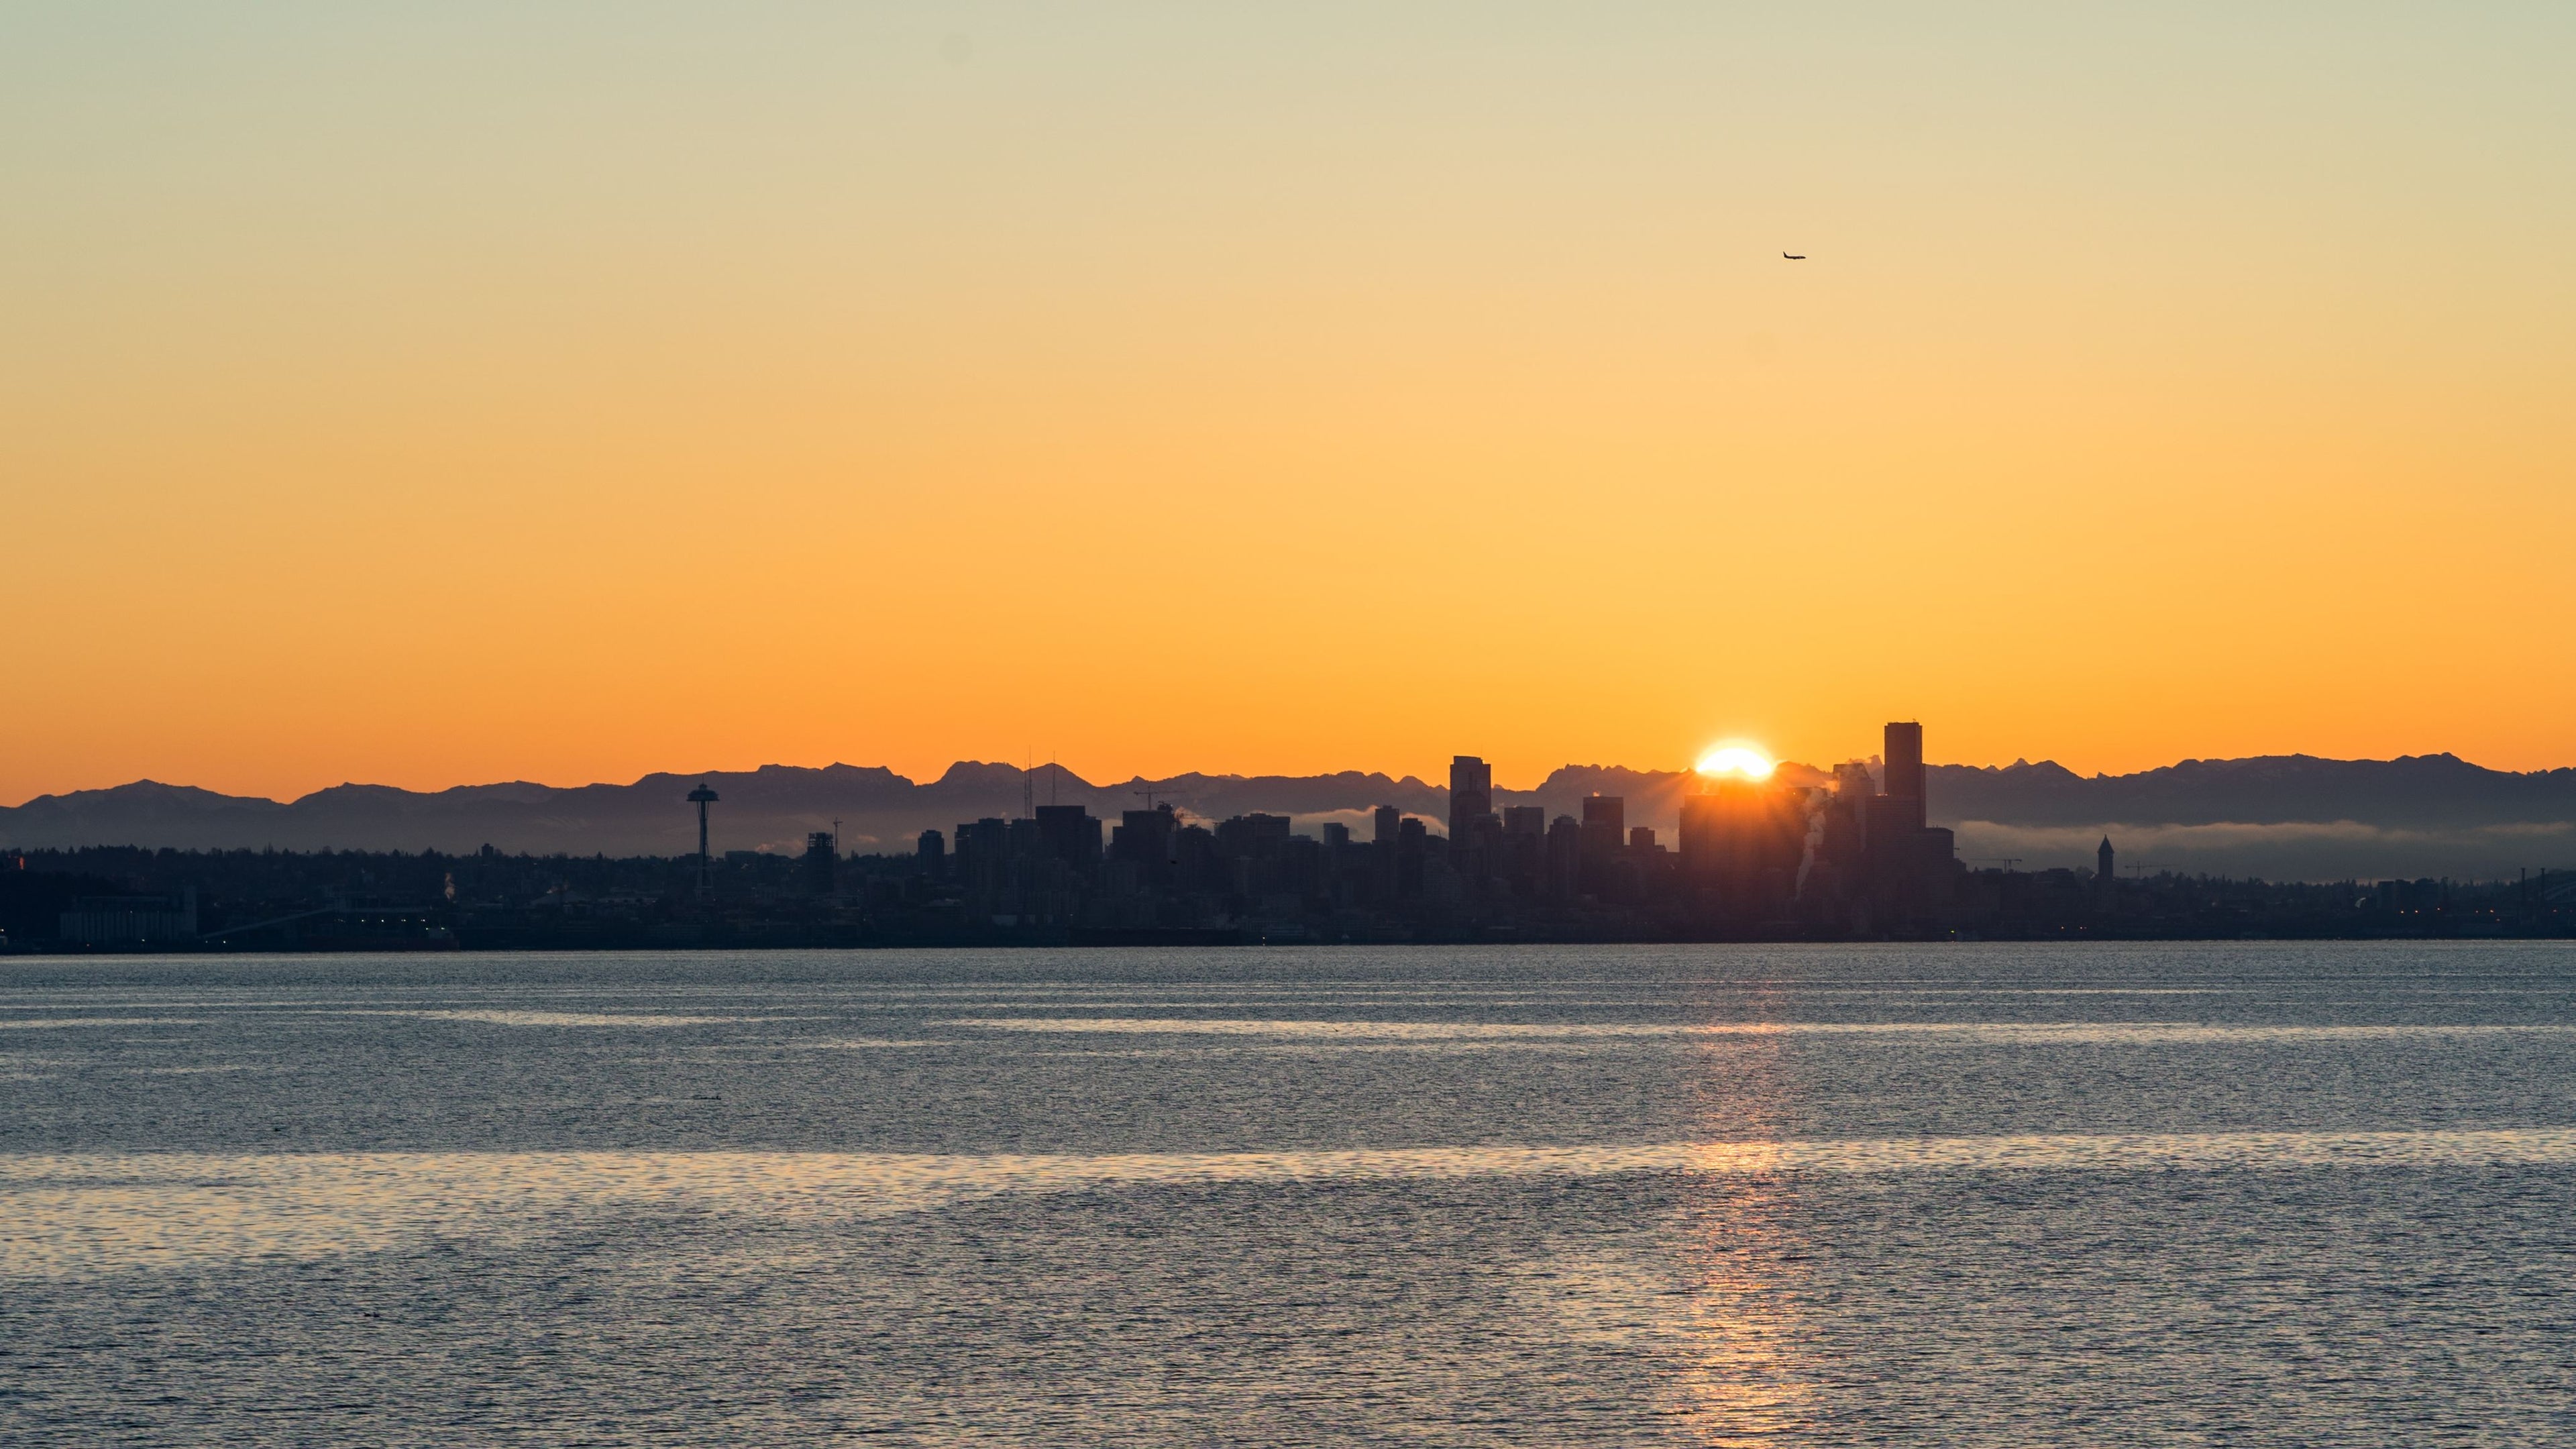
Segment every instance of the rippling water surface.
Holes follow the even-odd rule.
[[[1562,949],[0,960],[0,1443],[1783,1444],[2576,1444],[2576,951],[2549,945]]]

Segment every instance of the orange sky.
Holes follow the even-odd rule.
[[[929,776],[955,758],[1057,757],[1084,775],[1365,768],[1432,775],[1471,750],[1517,786],[1566,761],[1677,768],[1720,735],[1817,762],[1871,752],[1880,720],[1920,716],[1935,760],[2128,770],[2197,755],[2455,753],[2500,768],[2576,765],[2576,634],[2567,629],[2576,501],[2576,20],[2552,8],[2068,17],[2040,7],[1962,7],[1937,24],[1868,10],[1542,13],[1091,9],[1080,16],[896,5],[860,17],[758,7],[728,18],[467,6],[433,17],[359,6],[220,18],[179,7],[0,16],[0,526],[11,589],[0,800],[148,777],[281,796],[351,779],[418,786],[848,760]]]

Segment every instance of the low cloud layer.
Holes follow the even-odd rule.
[[[2522,870],[2576,870],[2576,822],[2545,822],[2444,829],[2387,827],[2352,821],[2266,824],[2226,823],[2183,825],[2110,822],[2077,826],[2021,826],[1971,820],[1956,825],[1959,854],[1974,866],[1999,865],[2004,858],[2019,858],[2021,870],[2093,866],[2097,844],[2107,836],[2115,847],[2123,875],[2132,869],[2321,881],[2433,876],[2472,879],[2510,878]]]

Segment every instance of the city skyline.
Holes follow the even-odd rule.
[[[994,813],[921,828],[905,850],[868,836],[853,851],[838,813],[790,847],[715,848],[716,779],[662,780],[637,803],[664,815],[674,794],[695,810],[696,848],[679,855],[511,854],[487,842],[467,852],[179,851],[104,846],[0,852],[0,938],[34,950],[371,951],[760,946],[1209,946],[1257,943],[1434,943],[2164,939],[2226,934],[2335,938],[2564,935],[2576,900],[2576,875],[2543,867],[2461,880],[2423,873],[2294,880],[2189,873],[2171,859],[2121,866],[2112,825],[2092,844],[2088,868],[2056,862],[1962,858],[1959,832],[1933,821],[1935,782],[1970,783],[1976,774],[1926,765],[1921,721],[1888,721],[1876,760],[1838,763],[1830,774],[1776,764],[1747,741],[1714,749],[1686,776],[1599,771],[1557,802],[1496,788],[1489,761],[1454,755],[1445,790],[1379,775],[1336,778],[1349,799],[1378,802],[1317,817],[1254,808],[1223,815],[1178,806],[1175,796],[1214,803],[1189,787],[1060,791],[1061,773],[1009,772],[1019,796]]]
[[[723,848],[797,852],[811,833],[826,828],[857,852],[908,849],[916,831],[985,816],[1023,816],[1038,802],[1085,805],[1109,820],[1139,803],[1171,802],[1184,820],[1211,825],[1244,812],[1294,817],[1296,831],[1315,836],[1334,823],[1366,833],[1376,806],[1393,803],[1445,836],[1457,807],[1448,779],[1352,770],[1309,776],[1207,774],[1092,780],[1067,767],[960,762],[919,782],[881,767],[769,765],[743,772],[654,772],[627,783],[558,788],[513,781],[418,793],[377,785],[338,785],[286,802],[145,782],[0,806],[0,848],[117,845],[188,849],[472,850],[483,844],[539,854],[687,855],[696,842],[678,802],[704,785],[719,791]],[[2433,874],[2481,878],[2576,864],[2576,769],[2520,774],[2487,770],[2448,755],[2384,761],[2338,761],[2301,757],[2185,761],[2129,775],[2080,776],[2051,761],[1984,768],[1926,763],[1931,822],[1957,830],[1964,858],[2082,865],[2107,831],[2140,847],[2159,868],[2298,880]],[[1693,771],[1566,765],[1533,782],[1498,778],[1481,758],[1489,814],[1523,806],[1586,817],[1589,794],[1626,796],[1626,823],[1677,832],[1683,797],[1698,787]],[[1704,759],[1706,768],[1819,788],[1835,785],[1837,771],[1789,761],[1772,767],[1739,744]]]

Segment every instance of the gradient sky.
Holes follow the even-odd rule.
[[[0,691],[0,800],[147,777],[282,796],[349,779],[419,786],[844,760],[932,774],[953,758],[1059,758],[1081,772],[1441,770],[1453,751],[1482,752],[1514,786],[1568,760],[1674,768],[1728,734],[1819,762],[1871,751],[1883,718],[1924,718],[1934,759],[2126,770],[2198,755],[2453,752],[2502,768],[2576,762],[2576,6],[2144,5],[122,5],[0,7],[0,525],[11,627]]]

